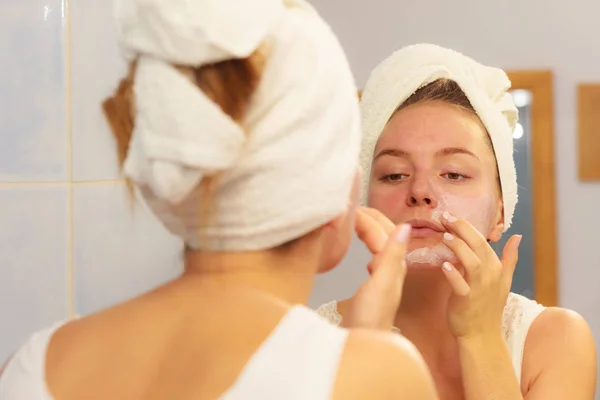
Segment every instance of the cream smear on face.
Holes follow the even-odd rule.
[[[492,222],[493,214],[494,197],[493,194],[477,196],[471,196],[457,195],[439,191],[435,194],[438,201],[438,205],[432,212],[431,219],[436,222],[441,223],[441,219],[444,212],[447,212],[460,219],[464,219],[470,223],[480,232],[485,236]],[[419,248],[412,250],[406,257],[407,265],[424,264],[439,267],[446,261],[456,264],[458,260],[452,251],[442,243],[433,246]]]

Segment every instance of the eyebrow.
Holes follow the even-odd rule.
[[[472,152],[464,148],[454,147],[440,149],[436,154],[437,157],[442,156],[448,156],[458,154],[462,154],[466,155],[471,156],[479,160],[479,157]],[[389,148],[381,151],[374,157],[374,161],[375,160],[383,156],[389,156],[401,158],[408,158],[409,156],[408,152],[398,149]]]

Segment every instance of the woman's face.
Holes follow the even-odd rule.
[[[494,241],[498,240],[503,231],[502,203],[498,183],[496,161],[485,128],[477,116],[453,105],[438,101],[432,101],[412,105],[399,111],[392,117],[382,133],[375,148],[370,180],[368,199],[368,205],[381,211],[395,223],[410,222],[413,226],[407,257],[408,265],[424,265],[439,266],[445,261],[457,261],[449,249],[442,244],[443,228],[439,221],[444,211],[467,220],[489,240]]]

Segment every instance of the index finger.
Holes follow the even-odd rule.
[[[356,210],[355,231],[358,237],[368,248],[373,254],[376,254],[383,250],[388,239],[389,235],[384,230],[378,222],[363,210],[360,208]]]
[[[385,247],[374,262],[376,264],[373,269],[378,274],[391,279],[398,275],[399,270],[403,272],[399,275],[403,280],[404,274],[405,257],[408,239],[411,231],[411,224],[402,224],[393,231],[388,240]]]
[[[444,212],[441,219],[444,226],[452,233],[456,234],[461,239],[479,256],[490,251],[493,252],[485,237],[467,221],[463,219],[458,219],[447,212]]]
[[[388,235],[392,233],[396,227],[394,223],[382,213],[378,210],[373,208],[367,207],[360,207],[361,210],[369,215],[376,221],[377,221]]]

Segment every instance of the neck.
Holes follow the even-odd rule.
[[[409,268],[406,278],[400,307],[396,319],[396,325],[408,339],[414,342],[420,350],[424,349],[431,350],[432,353],[442,357],[453,352],[456,346],[454,338],[448,326],[447,319],[447,306],[452,290],[441,270],[436,268]]]
[[[210,285],[219,288],[222,293],[235,287],[254,290],[263,294],[270,295],[289,304],[306,304],[310,295],[316,274],[318,270],[318,257],[310,255],[317,253],[299,245],[297,249],[231,253],[217,252],[205,252],[187,251],[186,256],[186,267],[182,279],[194,279],[200,281],[205,285]]]

